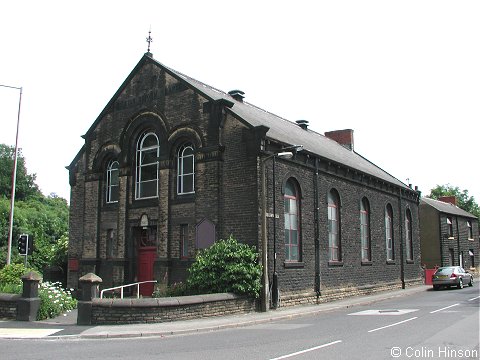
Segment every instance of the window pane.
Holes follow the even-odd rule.
[[[151,133],[145,136],[141,144],[141,148],[143,149],[151,147],[157,147],[158,145],[158,141],[155,135]]]
[[[295,230],[291,230],[290,239],[291,244],[294,245],[298,245],[298,232]]]
[[[296,262],[299,258],[298,253],[298,246],[292,246],[290,250],[290,260],[295,260]]]
[[[290,258],[290,247],[289,245],[285,245],[285,259],[289,260]]]
[[[188,193],[193,192],[193,175],[187,175],[183,177],[183,193]]]
[[[155,149],[152,150],[144,151],[141,152],[141,165],[143,165],[152,164],[157,162],[157,150]]]
[[[285,214],[284,216],[285,222],[285,226],[283,227],[287,230],[289,230],[291,228],[290,221],[290,216],[289,214]]]
[[[108,200],[111,202],[117,202],[119,198],[119,187],[117,186],[113,186],[115,187],[111,187],[110,199]]]
[[[188,157],[183,159],[183,174],[189,174],[193,173],[193,157]]]
[[[157,170],[157,166],[155,163],[154,165],[142,166],[141,169],[141,182],[152,180],[156,180],[158,175]]]
[[[140,197],[144,198],[145,197],[152,197],[157,196],[157,182],[158,181],[154,180],[153,181],[141,182],[143,183],[139,184],[140,188]]]

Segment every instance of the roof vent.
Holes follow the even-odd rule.
[[[309,123],[309,121],[307,120],[297,120],[296,122],[298,126],[300,126],[303,130],[307,130]]]
[[[245,93],[243,91],[239,90],[232,90],[227,93],[234,98],[236,100],[240,102],[243,102],[244,95]]]

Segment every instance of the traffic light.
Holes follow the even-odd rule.
[[[24,234],[23,234],[19,237],[18,242],[18,250],[20,255],[27,255],[27,251],[28,235]]]
[[[32,255],[33,251],[34,238],[32,234],[32,236],[27,235],[28,239],[28,255]]]

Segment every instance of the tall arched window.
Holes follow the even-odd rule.
[[[406,244],[406,259],[410,261],[413,261],[413,243],[412,222],[412,218],[410,209],[406,209],[405,224],[405,230],[406,238],[405,236]]]
[[[386,208],[385,209],[385,231],[386,249],[386,253],[387,261],[393,261],[394,259],[394,240],[393,233],[394,235],[393,228],[393,212],[392,208],[390,204],[387,204]]]
[[[284,205],[284,221],[285,243],[285,261],[300,261],[300,212],[298,191],[292,180],[288,180],[285,186]]]
[[[328,217],[329,255],[329,261],[341,261],[341,245],[340,222],[340,213],[339,211],[340,203],[338,194],[336,190],[332,189],[328,194]]]
[[[119,194],[119,164],[117,160],[112,160],[107,164],[106,181],[106,203],[114,203],[118,202]]]
[[[195,162],[194,155],[194,150],[192,144],[183,144],[179,149],[178,153],[177,174],[177,194],[189,194],[194,193]]]
[[[137,199],[158,197],[158,175],[159,163],[158,159],[159,155],[159,140],[155,133],[151,132],[146,132],[138,139],[136,154],[136,185],[135,198]]]
[[[361,248],[361,258],[363,262],[371,261],[371,253],[370,230],[370,212],[369,203],[367,199],[363,198],[360,205],[360,226]]]

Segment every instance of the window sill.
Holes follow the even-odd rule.
[[[174,204],[181,204],[185,203],[194,202],[195,200],[195,193],[190,193],[192,194],[177,194],[172,202]]]
[[[468,238],[468,241],[472,241],[472,242],[476,240],[473,238]]]
[[[372,266],[373,264],[373,262],[371,261],[362,261],[361,264],[361,266]]]
[[[386,263],[388,265],[395,265],[395,260],[387,260]]]
[[[304,262],[295,262],[293,261],[289,262],[285,261],[284,264],[284,268],[288,269],[303,268],[304,268]]]
[[[454,240],[456,239],[452,236],[448,237],[448,240]]]
[[[133,208],[137,208],[148,207],[158,206],[159,202],[159,198],[149,198],[145,199],[135,199],[132,203],[131,207]]]
[[[328,266],[335,267],[339,267],[344,265],[343,262],[344,261],[329,261],[328,264]]]
[[[406,263],[409,264],[414,264],[414,260],[406,260]]]

